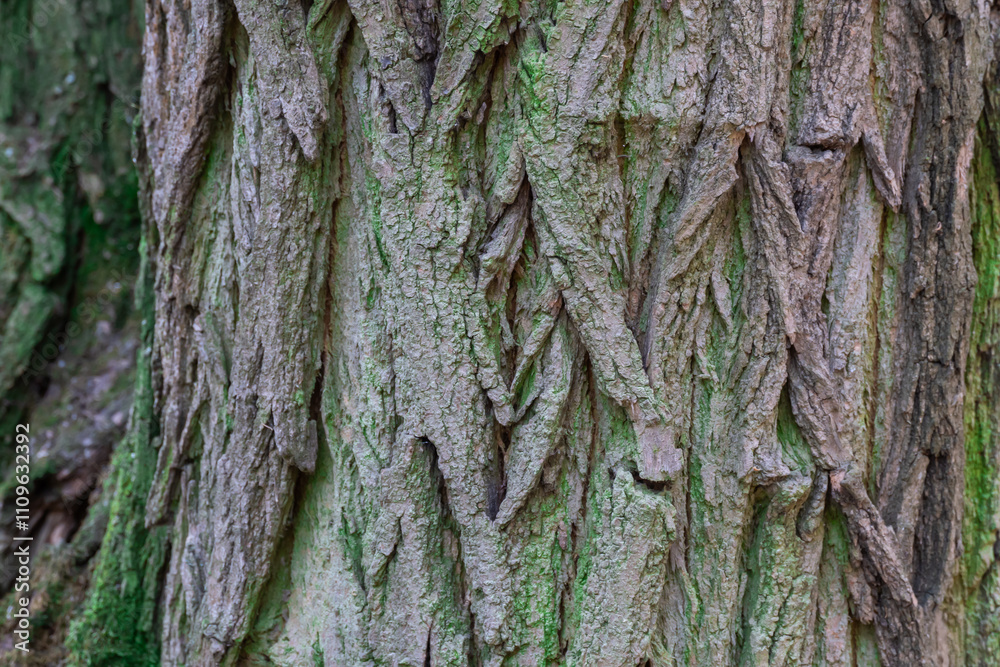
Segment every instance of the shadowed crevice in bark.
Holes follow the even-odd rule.
[[[403,19],[404,24],[414,43],[414,58],[422,74],[422,92],[425,105],[429,111],[433,103],[431,94],[437,67],[437,59],[439,54],[440,10],[437,0],[397,0],[398,7]]]
[[[648,490],[654,493],[659,493],[668,489],[669,487],[669,482],[665,481],[658,481],[643,479],[636,470],[630,470],[632,478],[635,483],[644,487]]]
[[[955,495],[948,480],[950,465],[948,452],[937,456],[929,457],[924,483],[921,512],[916,537],[913,571],[913,588],[919,602],[925,605],[941,593],[946,571],[941,565],[948,562],[949,542],[953,530],[950,518],[956,510],[952,506]]]
[[[488,469],[487,492],[487,503],[486,507],[487,515],[491,521],[495,520],[506,495],[506,458],[510,443],[509,430],[497,423],[496,447],[492,455],[492,462]]]

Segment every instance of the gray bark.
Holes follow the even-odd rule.
[[[131,427],[116,458],[111,520],[70,644],[78,664],[246,665],[992,665],[1000,661],[1000,367],[994,354],[1000,320],[1000,207],[995,14],[983,3],[775,1],[457,2],[147,0],[141,121],[136,148],[146,226],[138,299],[145,323]]]

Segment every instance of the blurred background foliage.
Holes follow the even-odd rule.
[[[64,639],[69,618],[80,603],[89,578],[89,565],[105,531],[109,493],[102,486],[113,448],[125,431],[133,391],[139,324],[132,291],[139,264],[140,217],[131,141],[139,104],[143,4],[129,0],[0,0],[0,597],[0,605],[8,609],[13,569],[11,561],[13,438],[16,423],[29,423],[32,435],[32,531],[37,549],[33,570],[35,635],[32,655],[14,657],[10,628],[0,628],[0,663],[55,665],[65,661]]]

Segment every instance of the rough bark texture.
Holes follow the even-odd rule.
[[[973,0],[730,0],[525,0],[315,0],[146,0],[142,102],[134,148],[145,224],[137,301],[143,321],[132,418],[109,477],[110,521],[68,643],[70,664],[347,666],[1000,665],[1000,100],[995,44],[1000,13]]]

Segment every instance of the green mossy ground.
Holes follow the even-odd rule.
[[[138,268],[140,231],[137,175],[132,160],[132,122],[137,112],[143,3],[127,0],[0,0],[0,496],[11,491],[14,424],[29,423],[33,437],[32,493],[42,528],[46,508],[58,506],[63,487],[56,475],[82,467],[77,459],[96,453],[99,461],[86,460],[101,470],[124,423],[135,382],[133,363],[139,316],[132,304],[132,288]],[[32,573],[34,621],[33,652],[25,659],[0,653],[0,663],[16,660],[28,665],[60,665],[66,658],[65,638],[71,620],[85,598],[93,556],[101,542],[107,524],[111,494],[96,477],[97,488],[87,490],[74,532],[49,544],[37,543]],[[99,427],[90,416],[108,412],[116,416],[113,428]],[[0,526],[9,526],[12,518],[10,503],[5,503]],[[87,387],[101,386],[100,395],[88,395]],[[87,417],[78,413],[81,402],[87,405]],[[9,621],[3,618],[0,627],[6,636]],[[91,469],[86,484],[96,483]],[[119,622],[135,625],[126,615]]]

